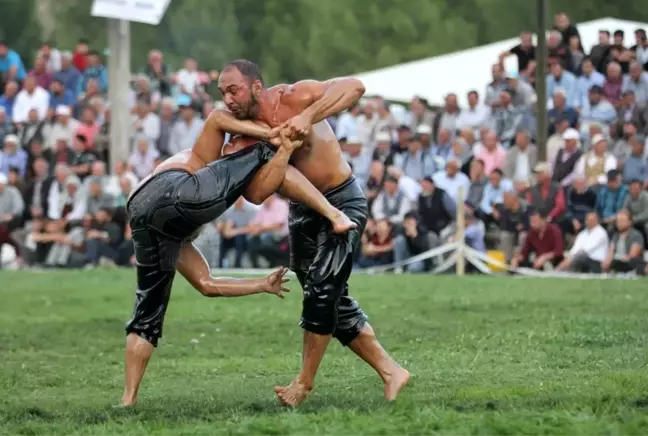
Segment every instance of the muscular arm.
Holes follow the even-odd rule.
[[[303,114],[308,116],[313,125],[350,107],[354,103],[360,99],[365,93],[365,88],[363,84],[360,80],[349,77],[337,78],[324,82],[309,80],[302,81],[295,83],[287,97],[303,108]]]

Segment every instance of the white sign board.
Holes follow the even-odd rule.
[[[93,16],[139,22],[154,25],[158,25],[162,18],[171,0],[93,0],[91,15]]]

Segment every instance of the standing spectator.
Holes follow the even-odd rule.
[[[73,54],[73,63],[75,67],[80,73],[84,73],[88,67],[89,63],[89,46],[87,41],[81,38],[77,43],[75,50]]]
[[[417,133],[408,143],[408,153],[397,155],[394,159],[394,165],[398,167],[408,176],[418,181],[422,179],[423,177],[432,175],[436,170],[436,165],[430,153],[425,153],[422,147],[421,137]]]
[[[129,159],[129,163],[136,176],[142,179],[149,175],[156,167],[156,160],[160,155],[159,153],[152,144],[149,138],[145,136],[140,136],[135,140],[136,147]]]
[[[516,134],[515,141],[515,145],[507,151],[504,163],[502,170],[505,177],[511,180],[516,181],[530,182],[533,175],[533,169],[537,162],[537,148],[534,144],[530,144],[530,135],[525,131],[521,131]]]
[[[146,136],[150,142],[157,143],[160,135],[160,118],[155,113],[151,111],[151,105],[144,102],[140,101],[135,105],[135,114],[133,118],[132,131],[132,137],[141,136]]]
[[[563,258],[564,244],[563,237],[557,225],[549,222],[535,210],[530,216],[530,228],[528,232],[523,246],[519,254],[514,257],[511,263],[511,268],[516,269],[520,266],[530,266],[536,270],[543,270],[549,267],[549,264],[556,266],[561,262]],[[535,259],[532,265],[529,261],[529,254],[535,253]]]
[[[364,186],[367,182],[369,175],[372,160],[371,157],[371,151],[363,148],[359,138],[349,138],[343,147],[345,160],[353,167],[353,172],[361,186]]]
[[[187,58],[184,64],[184,68],[179,71],[175,77],[175,81],[179,87],[181,92],[193,98],[200,86],[200,77],[196,60],[192,58]]]
[[[621,171],[614,169],[607,172],[607,185],[601,187],[598,193],[597,198],[596,210],[600,217],[603,225],[611,232],[615,225],[617,213],[623,208],[628,192],[628,188],[622,184]]]
[[[497,141],[497,136],[493,131],[489,131],[482,137],[483,146],[484,148],[478,152],[476,150],[476,158],[482,160],[484,163],[484,171],[487,176],[496,168],[501,169],[504,167],[506,156],[506,151]]]
[[[565,234],[577,234],[584,226],[587,213],[596,210],[597,196],[595,192],[590,188],[586,186],[585,179],[581,177],[574,178],[572,186],[568,187],[566,193],[566,208],[565,213],[559,222],[560,227]]]
[[[598,43],[592,47],[590,54],[591,59],[594,66],[597,71],[605,71],[607,66],[611,59],[610,54],[611,47],[610,32],[606,30],[600,30],[599,32]]]
[[[584,106],[587,104],[589,91],[592,86],[597,86],[602,87],[605,82],[605,76],[596,70],[591,58],[586,56],[582,59],[581,68],[582,74],[578,77],[577,82],[579,103],[578,107]]]
[[[617,110],[617,116],[615,122],[614,136],[618,137],[623,135],[623,128],[624,124],[630,122],[634,124],[640,132],[644,135],[648,134],[648,107],[641,107],[636,104],[634,92],[630,91],[624,91],[622,95],[621,101]]]
[[[171,134],[174,122],[175,122],[175,102],[170,97],[166,97],[161,102],[159,120],[160,124],[159,131],[159,137],[157,143],[157,148],[162,157],[168,157],[171,155],[169,151],[170,147]]]
[[[36,85],[48,91],[52,82],[52,73],[47,70],[45,58],[39,57],[35,60],[34,68],[29,72],[29,76],[33,77],[36,81]]]
[[[6,42],[0,40],[0,75],[11,81],[18,81],[22,82],[26,76],[26,71],[21,58],[17,52],[9,48]]]
[[[643,108],[648,102],[648,75],[643,70],[643,65],[637,61],[633,61],[630,65],[630,71],[628,75],[622,78],[622,92],[632,91],[634,95],[637,105]]]
[[[89,80],[95,80],[99,86],[100,92],[105,94],[108,89],[108,76],[107,69],[102,65],[99,53],[95,51],[90,51],[87,58],[88,59],[87,68],[83,69],[81,68],[75,63],[80,72],[82,70],[82,76],[78,84],[77,95],[83,95],[87,90]]]
[[[508,85],[508,90],[512,93],[511,100],[513,107],[521,112],[529,110],[534,103],[537,97],[532,85],[523,80],[520,80],[518,72],[506,72],[506,81]]]
[[[360,133],[358,129],[359,118],[362,117],[362,106],[358,103],[356,103],[340,115],[336,127],[336,135],[338,139],[353,137],[359,137]]]
[[[573,36],[569,38],[568,43],[570,55],[570,64],[567,69],[571,72],[577,75],[581,73],[581,64],[585,57],[582,47],[580,39],[578,36]]]
[[[13,81],[8,81],[4,88],[4,93],[0,98],[0,106],[6,114],[8,120],[13,119],[13,111],[15,104],[16,99],[19,89],[17,82]]]
[[[362,246],[362,255],[359,261],[359,267],[366,268],[391,264],[393,261],[394,242],[392,234],[393,230],[391,221],[385,219],[378,219],[376,223],[376,231]]]
[[[575,171],[575,175],[584,177],[588,186],[593,186],[606,183],[606,175],[609,171],[617,168],[617,160],[607,150],[608,144],[604,136],[599,134],[592,138],[592,143],[593,149],[581,156],[576,165]]]
[[[8,184],[8,177],[4,174],[0,172],[0,228],[5,228],[8,232],[12,232],[21,226],[25,205],[19,190],[15,187]]]
[[[500,54],[499,57],[500,65],[502,65],[505,58],[511,55],[515,55],[517,58],[518,70],[522,76],[528,77],[532,74],[535,68],[535,62],[536,58],[535,47],[533,44],[533,35],[530,31],[525,31],[520,34],[520,43],[512,48]]]
[[[29,111],[36,108],[38,115],[38,119],[41,121],[46,119],[49,106],[49,94],[45,89],[38,87],[34,77],[30,76],[25,79],[24,87],[17,95],[13,110],[13,121],[16,123],[27,123]]]
[[[159,92],[161,97],[166,97],[171,95],[171,86],[170,67],[164,63],[163,53],[158,50],[151,50],[148,56],[148,60],[143,72],[148,78],[150,82],[151,92]]]
[[[470,179],[463,173],[458,170],[461,162],[454,158],[450,158],[447,163],[445,171],[440,171],[434,174],[433,179],[436,186],[442,189],[456,202],[458,197],[459,191],[461,188],[463,191],[463,198],[466,199],[470,185]]]
[[[79,86],[78,84],[81,77],[81,74],[78,69],[74,66],[72,53],[68,52],[62,52],[61,59],[62,65],[60,71],[54,74],[54,79],[63,83],[65,90],[70,92],[74,97],[76,99]]]
[[[551,180],[550,166],[545,162],[539,162],[534,169],[536,176],[536,184],[529,190],[526,200],[534,209],[548,221],[555,222],[562,215],[565,210],[565,199],[563,190],[559,184]]]
[[[287,236],[288,232],[288,204],[285,200],[273,195],[267,198],[250,224],[250,229],[248,243],[250,258],[253,268],[259,268],[259,256],[265,252],[274,251],[279,242]],[[271,262],[274,259],[266,259]]]
[[[603,271],[620,272],[629,272],[635,270],[643,270],[643,262],[644,240],[640,232],[633,227],[632,218],[627,210],[622,210],[618,212],[616,219],[616,231],[613,237],[606,257],[601,266]]]
[[[75,135],[81,124],[76,119],[72,118],[72,112],[68,106],[60,105],[56,107],[55,124],[46,124],[43,129],[44,143],[45,149],[54,150],[57,141],[62,140],[69,144],[71,144]]]
[[[455,220],[456,212],[456,203],[443,189],[436,187],[432,178],[426,177],[421,182],[422,191],[418,199],[418,214],[417,221],[431,233],[432,246],[440,245],[441,241],[449,234],[449,226]]]
[[[501,230],[499,243],[500,249],[504,254],[507,262],[510,262],[514,253],[520,249],[529,228],[529,219],[530,211],[526,203],[521,200],[513,191],[508,191],[503,193],[503,201],[501,205],[496,205],[495,209],[495,214],[498,218],[498,225]]]
[[[7,135],[4,139],[4,149],[0,153],[0,174],[8,175],[10,168],[17,168],[21,178],[25,176],[27,167],[28,155],[23,149],[18,147],[19,143],[18,137],[15,135]]]
[[[476,131],[489,120],[491,112],[489,107],[479,103],[479,95],[477,91],[473,90],[467,94],[468,105],[469,105],[467,109],[461,111],[457,120],[457,129],[469,129]]]
[[[390,176],[385,179],[383,191],[377,197],[372,206],[372,215],[375,220],[388,220],[395,224],[401,224],[407,212],[411,211],[411,203],[402,191],[398,188],[398,180]]]
[[[445,103],[441,113],[438,114],[434,121],[432,128],[432,137],[438,141],[438,134],[441,129],[447,129],[451,132],[455,132],[458,127],[457,122],[461,112],[457,100],[456,94],[452,93],[445,96]]]
[[[403,234],[396,236],[393,243],[393,257],[395,262],[401,262],[412,257],[423,253],[433,248],[430,241],[427,230],[419,221],[417,214],[414,212],[409,212],[405,217],[403,224]],[[406,270],[411,273],[419,273],[429,268],[429,261],[416,261],[405,266]]]
[[[388,105],[382,98],[378,98],[375,103],[378,116],[373,133],[370,138],[370,143],[364,145],[369,145],[373,147],[375,145],[376,135],[382,132],[388,132],[392,138],[398,126],[398,122],[394,116],[390,111]]]
[[[575,174],[575,170],[577,163],[582,156],[582,152],[579,147],[579,134],[575,129],[569,128],[563,133],[564,147],[559,149],[555,157],[551,162],[553,162],[553,175],[552,179],[564,186],[570,185],[574,178]]]
[[[501,170],[496,169],[489,175],[489,181],[486,185],[484,191],[483,196],[475,215],[487,225],[493,223],[498,219],[496,205],[502,204],[503,200],[503,196],[505,192],[513,192],[513,185],[510,180],[503,179],[503,174]]]
[[[585,221],[585,228],[579,232],[567,257],[558,265],[557,270],[562,271],[567,270],[571,270],[584,273],[601,273],[601,264],[605,259],[607,255],[609,243],[608,235],[604,228],[599,224],[598,216],[594,210],[587,213]]]
[[[648,236],[648,192],[643,189],[643,181],[639,180],[633,180],[629,182],[628,194],[623,205],[623,209],[628,210],[633,219],[634,227],[641,232],[645,241]]]
[[[52,82],[50,89],[49,107],[51,110],[53,115],[54,111],[60,106],[68,107],[71,111],[76,103],[75,98],[73,93],[65,88],[63,81],[59,78],[55,78]]]
[[[644,149],[644,143],[636,138],[630,139],[631,152],[630,156],[623,162],[623,182],[628,183],[635,180],[639,180],[643,186],[648,188],[648,163],[645,156]]]
[[[558,87],[553,94],[553,107],[548,112],[547,119],[549,127],[549,135],[554,135],[556,127],[556,122],[559,118],[568,120],[570,128],[575,128],[578,123],[578,112],[571,106],[568,107],[566,101],[566,94],[564,90]]]
[[[508,88],[504,75],[503,67],[498,63],[492,64],[492,81],[486,86],[485,99],[484,103],[493,110],[499,107],[500,103],[500,92]]]
[[[243,256],[248,250],[248,235],[251,229],[250,223],[252,222],[258,209],[253,205],[247,202],[243,196],[240,196],[233,206],[228,209],[222,217],[221,244],[219,267],[221,268],[225,267],[225,260],[229,251],[235,249],[235,257],[234,268],[241,268]]]
[[[577,27],[571,24],[570,20],[567,14],[563,13],[555,14],[554,21],[554,29],[560,32],[562,41],[566,43],[570,41],[573,37],[577,37],[580,41],[580,35]],[[583,47],[579,44],[578,48],[583,52]]]
[[[415,131],[418,126],[425,125],[431,128],[435,117],[433,112],[428,109],[427,101],[421,97],[415,96],[410,103],[410,119],[408,125],[410,131]],[[340,138],[339,131],[338,133],[338,138]]]
[[[39,51],[38,56],[44,60],[47,71],[54,73],[59,72],[62,68],[62,56],[61,52],[57,49],[52,47],[52,43],[47,42],[42,43]]]
[[[610,103],[616,107],[620,100],[622,87],[622,83],[623,79],[621,66],[616,62],[611,62],[607,67],[606,81],[604,82],[603,91],[606,98]]]
[[[579,96],[576,77],[573,73],[566,71],[561,63],[556,62],[550,65],[550,73],[547,77],[547,100],[550,101],[551,97],[558,88],[564,91],[566,102],[566,106],[574,108],[580,106]]]
[[[189,98],[185,96],[180,96],[177,101],[180,112],[180,117],[175,123],[172,129],[168,153],[173,154],[192,147],[202,130],[204,122],[198,117],[196,117],[195,113],[191,106],[191,102]]]

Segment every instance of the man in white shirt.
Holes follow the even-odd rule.
[[[605,229],[600,225],[598,216],[595,211],[591,211],[586,216],[585,222],[586,228],[581,231],[577,236],[568,256],[558,265],[557,270],[562,271],[570,270],[578,272],[589,273],[601,273],[601,264],[607,256],[609,244],[609,238]]]
[[[436,186],[442,189],[457,203],[458,197],[458,193],[461,186],[463,189],[463,201],[467,198],[469,188],[471,183],[469,178],[463,173],[459,171],[460,162],[454,158],[450,158],[447,163],[445,171],[440,171],[434,174],[433,179]]]
[[[146,136],[152,143],[156,143],[160,135],[160,120],[158,115],[152,112],[150,105],[145,102],[137,102],[135,109],[135,115],[133,116],[132,129],[131,134],[133,139],[137,136],[142,135]]]
[[[49,106],[50,94],[44,89],[38,86],[34,77],[28,76],[24,82],[24,88],[18,94],[16,98],[13,110],[13,123],[24,123],[28,121],[28,115],[31,109],[36,109],[39,121],[45,120]]]
[[[47,124],[43,127],[44,145],[45,149],[55,150],[57,141],[63,139],[69,144],[71,144],[78,128],[81,123],[77,120],[73,118],[70,108],[68,106],[60,105],[56,108],[56,121],[53,125]]]
[[[487,122],[490,116],[491,112],[490,108],[482,104],[479,104],[479,94],[474,90],[469,92],[467,96],[469,107],[461,111],[458,117],[457,124],[457,128],[460,129],[469,128],[478,133],[478,129]]]
[[[200,84],[199,73],[197,69],[197,64],[196,60],[192,58],[188,58],[185,62],[185,68],[179,71],[176,77],[176,81],[182,93],[193,96]]]

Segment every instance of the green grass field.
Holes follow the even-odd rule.
[[[133,411],[114,408],[122,392],[123,327],[133,303],[133,271],[105,271],[26,273],[0,273],[0,393],[0,433],[5,434],[519,434],[648,434],[648,391],[647,344],[648,302],[645,281],[549,280],[477,277],[354,276],[351,291],[360,300],[385,347],[414,374],[412,381],[393,405],[384,402],[379,378],[349,351],[333,342],[323,363],[313,396],[297,411],[281,409],[274,396],[272,386],[289,382],[300,366],[301,332],[296,323],[301,305],[297,284],[291,284],[294,291],[284,302],[269,294],[236,299],[206,299],[178,279],[167,316],[165,335],[151,362],[140,393],[140,403]]]

